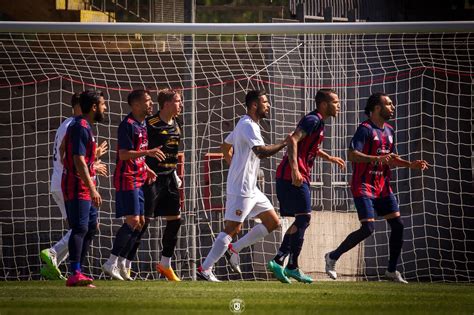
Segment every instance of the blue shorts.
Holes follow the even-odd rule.
[[[279,201],[280,207],[280,215],[293,217],[297,214],[306,214],[311,213],[311,203],[310,192],[308,183],[303,182],[302,186],[299,187],[292,185],[291,181],[289,181],[282,179],[276,179],[276,187],[277,197]]]
[[[399,212],[399,208],[397,199],[392,193],[388,196],[383,198],[376,198],[374,199],[366,197],[360,197],[354,198],[354,202],[358,213],[359,220],[368,219],[375,219],[375,211],[378,216],[384,216],[395,212]]]
[[[75,200],[66,201],[65,203],[68,223],[70,228],[75,228],[81,226],[86,226],[93,227],[97,226],[97,208],[94,207],[91,200],[73,199]]]
[[[140,188],[128,191],[116,191],[116,218],[118,218],[130,215],[135,216],[144,216],[144,203],[145,203],[144,199],[143,186]]]

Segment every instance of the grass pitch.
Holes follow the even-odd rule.
[[[131,314],[135,315],[154,314],[232,314],[229,307],[231,300],[236,299],[242,300],[245,308],[242,314],[421,314],[474,314],[474,286],[470,284],[447,284],[411,283],[407,285],[385,282],[346,282],[326,281],[316,282],[310,285],[295,283],[288,285],[273,281],[263,282],[237,281],[220,283],[192,282],[171,283],[163,281],[138,281],[130,282],[108,281],[95,281],[96,288],[67,288],[63,281],[25,281],[21,282],[0,282],[0,315],[15,314]]]

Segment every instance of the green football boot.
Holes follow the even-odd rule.
[[[47,277],[42,274],[46,279],[55,280],[59,279],[63,279],[61,272],[57,266],[56,256],[54,252],[53,252],[49,249],[45,249],[40,252],[40,256],[41,260],[45,263],[47,267],[48,267],[46,272],[45,270],[45,275],[47,274],[51,276],[52,277]]]
[[[306,283],[312,283],[313,281],[313,279],[309,276],[305,275],[299,268],[293,269],[284,268],[284,272],[287,277],[290,277],[295,279],[299,282]]]
[[[291,282],[289,278],[285,275],[284,268],[273,260],[272,260],[268,262],[267,267],[269,271],[271,271],[280,282],[290,284]]]

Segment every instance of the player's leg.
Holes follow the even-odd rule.
[[[40,258],[45,264],[41,269],[40,274],[46,279],[54,280],[61,279],[66,279],[62,276],[58,266],[68,257],[68,244],[71,230],[67,230],[69,231],[54,245],[50,248],[45,249],[40,252]],[[67,217],[63,195],[61,191],[52,191],[51,193],[53,198],[58,206],[60,210],[62,216],[65,220]]]
[[[214,274],[213,275],[212,269],[214,265],[225,253],[229,246],[231,242],[233,237],[240,232],[242,226],[242,222],[238,221],[232,221],[228,219],[227,211],[226,210],[225,220],[225,224],[224,231],[220,232],[215,239],[212,247],[201,266],[198,269],[198,275],[201,279],[213,282],[220,282]],[[240,208],[235,210],[240,214],[240,216],[243,216]],[[236,219],[240,221],[240,218]],[[239,215],[235,216],[239,217]]]
[[[161,216],[165,218],[166,222],[166,226],[163,234],[162,241],[163,247],[160,261],[156,266],[157,271],[164,276],[170,281],[182,281],[175,273],[171,266],[171,260],[174,254],[175,249],[181,224],[181,215],[179,190],[175,181],[174,182],[173,173],[168,175],[164,176],[159,181],[161,187],[157,195],[157,207],[155,212],[155,216]]]
[[[66,286],[84,286],[92,283],[93,280],[83,275],[81,269],[81,259],[84,239],[88,231],[90,209],[91,207],[91,202],[89,201],[75,199],[66,202],[66,206],[68,222],[71,229],[71,235],[69,241],[69,256],[71,272],[72,273],[68,278],[66,282]]]
[[[217,236],[210,251],[202,264],[198,269],[198,274],[202,279],[215,282],[219,281],[212,272],[212,267],[226,252],[234,236],[240,232],[243,222],[255,205],[255,199],[247,197],[228,195],[226,201],[226,207],[224,219],[225,221],[225,226],[224,231],[220,232]]]
[[[404,225],[401,219],[397,200],[394,195],[379,199],[377,206],[376,207],[377,212],[385,218],[390,226],[391,230],[389,241],[389,257],[388,266],[385,275],[391,281],[402,283],[408,283],[396,269],[398,261],[400,256],[403,243],[403,239]]]
[[[134,232],[139,229],[141,212],[140,203],[140,189],[135,190],[125,191],[116,191],[116,218],[124,217],[125,221],[117,232],[113,244],[110,256],[102,266],[103,271],[114,279],[121,280],[125,280],[121,274],[119,266],[119,258],[121,265],[125,265],[125,258],[135,242],[134,241],[138,232]]]
[[[88,206],[90,206],[89,215],[88,229],[87,232],[84,237],[81,253],[81,261],[80,259],[81,266],[83,266],[91,244],[93,239],[95,236],[98,230],[98,222],[97,217],[98,213],[97,208],[91,205],[93,204],[88,203]]]
[[[261,221],[261,223],[257,224],[247,233],[236,242],[229,244],[229,261],[234,271],[241,273],[240,266],[239,267],[240,261],[238,253],[244,248],[250,246],[263,239],[267,235],[279,227],[280,221],[271,203],[265,195],[258,189],[253,199],[255,200],[255,204],[248,216],[251,217],[258,217]]]
[[[374,200],[369,198],[359,197],[354,199],[355,204],[361,225],[359,229],[349,234],[346,238],[334,251],[326,253],[325,256],[326,272],[330,278],[335,279],[337,278],[337,274],[335,268],[336,261],[340,258],[341,255],[353,248],[365,239],[371,235],[374,231],[375,212],[374,211]]]
[[[140,229],[135,240],[135,243],[133,244],[131,249],[127,256],[127,258],[125,261],[125,267],[128,274],[131,279],[131,267],[132,261],[134,261],[143,237],[147,230],[151,219],[152,218],[143,216],[140,219]]]
[[[299,256],[301,252],[304,241],[304,237],[306,229],[310,226],[311,213],[295,213],[295,220],[293,225],[296,229],[293,229],[294,233],[290,234],[290,252],[288,264],[285,269],[285,273],[287,277],[291,277],[295,279],[300,282],[308,283],[312,283],[313,279],[303,273],[299,267],[298,260]]]

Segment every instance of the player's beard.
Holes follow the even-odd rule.
[[[257,111],[257,115],[259,118],[260,119],[268,118],[269,114],[270,113],[267,113],[264,109],[258,108]]]
[[[94,118],[95,122],[102,122],[105,118],[105,114],[100,112],[96,112],[94,115]]]
[[[392,114],[387,110],[383,110],[381,113],[381,117],[386,121],[388,121],[392,118],[393,114]]]

